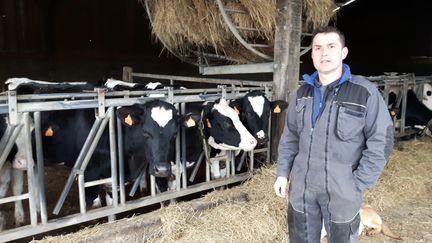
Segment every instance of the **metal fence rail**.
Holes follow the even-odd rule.
[[[183,167],[182,174],[176,175],[178,185],[176,190],[160,193],[156,192],[154,178],[151,178],[151,195],[132,201],[126,201],[126,193],[124,179],[124,162],[122,157],[123,151],[121,140],[123,136],[121,126],[114,114],[116,107],[148,102],[155,99],[161,100],[174,104],[180,114],[184,114],[187,102],[195,102],[214,101],[221,98],[229,100],[242,97],[248,92],[254,90],[262,90],[271,99],[271,82],[239,81],[219,80],[226,85],[215,84],[216,88],[180,90],[175,90],[171,87],[155,91],[122,91],[108,92],[99,88],[88,92],[20,95],[14,90],[10,90],[0,95],[0,114],[8,114],[10,123],[8,128],[0,143],[2,154],[0,158],[7,158],[7,146],[11,147],[20,129],[25,129],[27,141],[26,149],[28,157],[33,159],[30,128],[32,114],[34,119],[37,166],[36,171],[32,159],[28,165],[27,173],[28,193],[21,195],[0,199],[0,204],[20,200],[29,200],[29,206],[31,225],[16,228],[0,232],[0,241],[9,241],[104,217],[114,218],[116,214],[172,199],[226,185],[242,181],[250,177],[253,166],[253,152],[248,155],[251,159],[249,171],[241,173],[236,173],[233,152],[228,153],[224,158],[230,171],[225,178],[214,180],[209,179],[204,182],[188,185],[192,175],[187,175],[186,167],[185,134],[185,127],[179,130],[176,141],[176,157],[177,174]],[[47,214],[44,183],[44,174],[43,151],[41,142],[40,113],[45,111],[70,110],[76,109],[95,109],[95,119],[93,127],[78,157],[54,210],[54,214],[58,214],[74,180],[78,179],[78,185],[80,201],[80,212],[60,218],[50,218]],[[111,166],[111,178],[84,183],[83,172],[89,162],[94,149],[102,133],[105,129],[109,130]],[[108,182],[112,184],[114,205],[86,211],[85,198],[85,191],[86,187]],[[142,75],[134,73],[135,75],[163,79],[171,84],[175,80],[188,81],[188,77]],[[39,198],[36,198],[35,188],[36,174],[39,184]],[[40,201],[41,209],[39,214],[36,208],[36,201]],[[190,77],[191,82],[202,82],[203,80]],[[267,147],[256,152],[269,152]],[[164,97],[148,97],[152,94],[157,94]],[[211,79],[214,84],[218,79]],[[207,174],[209,169],[207,165]]]

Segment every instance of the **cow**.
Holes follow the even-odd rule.
[[[14,196],[21,195],[23,191],[23,171],[27,169],[27,157],[25,149],[25,136],[23,128],[19,133],[16,139],[15,143],[7,156],[6,160],[3,165],[0,169],[0,199],[5,197],[10,185]],[[24,212],[22,202],[23,201],[19,200],[14,202],[14,211],[15,225],[18,226],[22,225],[24,222]],[[0,117],[0,139],[5,135],[8,122],[7,116],[2,114]],[[0,232],[4,229],[6,225],[6,220],[5,213],[0,210]],[[32,125],[30,129],[33,129]]]
[[[242,122],[248,130],[258,141],[258,145],[262,145],[268,142],[269,138],[268,131],[268,124],[271,113],[279,113],[283,110],[287,108],[288,105],[286,101],[279,100],[270,102],[262,91],[251,91],[243,97],[230,102],[230,106],[234,108],[239,114],[240,118]]]
[[[431,121],[432,117],[432,112],[423,102],[419,100],[413,90],[408,90],[407,93],[406,109],[405,118],[405,125],[413,128],[423,130],[426,128],[426,130],[430,130],[430,126],[429,122]],[[389,106],[390,114],[394,117],[401,118],[402,103],[398,106],[396,103],[396,94],[393,92],[389,92]]]
[[[227,150],[235,150],[237,154],[240,150],[247,151],[251,151],[257,146],[257,141],[251,133],[249,132],[241,121],[238,113],[231,107],[225,99],[220,99],[220,100],[203,104],[193,103],[186,104],[186,112],[197,112],[201,113],[201,131],[197,129],[189,129],[186,131],[187,143],[187,151],[188,155],[187,160],[192,162],[196,162],[204,147],[203,142],[207,143],[210,146],[209,157],[217,157],[226,155]],[[219,161],[216,160],[211,163],[211,174],[212,178],[216,179],[224,176],[225,171],[220,169]]]

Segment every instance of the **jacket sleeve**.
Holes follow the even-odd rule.
[[[294,159],[298,152],[299,148],[299,138],[296,119],[297,115],[296,106],[296,97],[294,96],[289,104],[288,109],[286,116],[284,129],[279,142],[278,151],[277,172],[277,176],[280,176],[288,178],[291,170]]]
[[[357,168],[353,173],[355,177],[355,183],[359,190],[363,191],[366,189],[370,188],[375,184],[382,172],[388,160],[393,147],[394,133],[393,125],[386,105],[378,90],[374,87],[371,91],[371,95],[367,102],[367,108],[366,112],[364,133],[366,137],[366,148],[362,153],[362,157]]]

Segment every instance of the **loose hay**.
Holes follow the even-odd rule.
[[[217,190],[205,196],[205,201],[216,202],[219,206],[203,211],[191,211],[188,202],[179,203],[159,210],[162,225],[148,242],[287,242],[287,201],[274,195],[273,184],[276,174],[274,165],[267,168],[262,168],[249,180],[237,187],[221,191]],[[421,217],[432,208],[427,202],[432,199],[432,179],[430,175],[432,168],[432,138],[423,138],[422,139],[406,142],[401,142],[397,144],[385,169],[376,186],[365,194],[364,201],[372,205],[382,216],[382,212],[396,212],[410,204],[419,201],[421,205],[429,205],[410,212],[410,214]],[[430,222],[423,223],[411,220],[394,222],[388,226],[407,228],[403,231],[408,235],[409,229],[419,227],[426,232],[431,228]],[[58,237],[51,237],[42,242],[76,242],[83,239],[82,235],[92,235],[83,231],[74,234]],[[109,232],[109,224],[94,227],[85,231],[90,232],[95,230]],[[248,202],[233,199],[234,195],[247,193]],[[410,239],[428,239],[427,233],[424,237],[413,232]],[[370,237],[361,240],[367,242],[379,242]],[[135,219],[125,219],[128,220],[139,220],[140,216]]]

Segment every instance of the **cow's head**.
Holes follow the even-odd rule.
[[[234,108],[240,114],[240,118],[242,122],[248,130],[257,140],[259,144],[265,144],[268,140],[268,127],[269,117],[271,113],[279,113],[283,110],[287,108],[288,105],[287,102],[281,100],[270,102],[265,96],[263,92],[259,91],[252,91],[245,95],[244,97],[231,102],[230,106]]]
[[[217,149],[224,150],[237,150],[239,149],[247,151],[253,150],[257,143],[256,139],[254,138],[241,122],[238,113],[231,107],[227,104],[226,100],[223,99],[216,103],[209,103],[204,107],[202,115],[202,121],[204,125],[204,129],[209,145]]]
[[[160,101],[151,101],[144,104],[136,104],[132,106],[119,108],[116,114],[123,124],[129,128],[129,133],[125,135],[127,139],[132,139],[133,148],[130,149],[136,153],[134,156],[139,158],[141,157],[147,161],[149,166],[149,173],[157,177],[169,177],[171,174],[171,167],[169,154],[173,149],[173,141],[176,137],[179,125],[194,126],[199,120],[199,116],[189,114],[184,116],[179,116],[174,106],[166,102]]]

